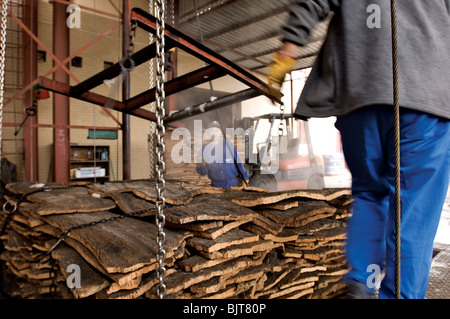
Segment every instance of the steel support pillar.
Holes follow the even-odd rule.
[[[126,113],[122,113],[122,148],[123,170],[123,180],[127,180],[131,179],[131,148],[130,115]],[[123,47],[123,56],[127,56],[129,48],[130,40],[130,13],[131,9],[130,4],[130,0],[123,0],[123,33],[122,37]],[[130,97],[130,75],[129,71],[126,71],[122,87],[122,99],[125,103]]]
[[[54,129],[54,156],[53,160],[54,166],[54,182],[69,182],[70,158],[70,129],[63,127],[70,124],[70,104],[69,97],[61,94],[53,94],[54,125],[61,126]],[[62,61],[69,56],[69,29],[66,24],[67,16],[67,5],[56,2],[53,2],[53,51],[56,58]],[[54,72],[53,80],[69,84],[69,76],[61,67]],[[67,62],[66,68],[70,67]]]
[[[24,160],[25,180],[34,182],[38,180],[38,139],[37,137],[38,131],[36,126],[37,122],[37,115],[28,117],[28,118],[23,127],[24,141]],[[24,85],[34,80],[37,76],[37,45],[35,41],[23,31],[23,48],[24,58],[23,79]],[[24,16],[23,20],[25,25],[35,34],[37,34],[38,20],[38,0],[26,0],[24,4]],[[31,107],[33,102],[33,87],[31,86],[29,90],[25,92],[23,100],[25,106]]]

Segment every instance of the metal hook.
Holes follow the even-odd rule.
[[[48,254],[49,254],[55,249],[56,249],[61,242],[64,241],[67,236],[69,232],[69,230],[68,230],[64,232],[57,241],[49,250],[47,253]]]
[[[8,199],[4,204],[3,207],[3,211],[7,214],[13,214],[17,209],[17,203],[13,201]],[[8,204],[14,208],[10,211],[7,210],[7,208]]]
[[[134,60],[130,57],[124,57],[124,58],[120,60],[119,64],[121,68],[122,72],[130,71],[130,72],[135,68],[135,64]],[[128,61],[130,62],[130,66],[128,67],[129,68],[125,67],[125,62]]]

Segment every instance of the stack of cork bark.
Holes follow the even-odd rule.
[[[174,179],[196,185],[201,185],[206,186],[210,184],[210,181],[208,177],[199,175],[196,171],[196,166],[197,164],[194,160],[195,151],[199,149],[201,150],[202,144],[202,140],[195,140],[192,136],[189,140],[187,136],[183,136],[177,137],[174,135],[172,140],[173,129],[168,129],[166,133],[165,142],[166,150],[165,154],[166,174],[166,178],[170,179]],[[155,136],[153,140],[157,140]]]
[[[165,191],[166,205],[165,210],[166,298],[332,298],[346,290],[341,278],[347,271],[343,250],[345,235],[345,219],[351,199],[349,190],[337,189],[268,193],[258,189],[237,189],[228,190],[171,182],[167,182]],[[10,198],[21,201],[17,211],[13,213],[1,238],[4,248],[0,255],[3,269],[3,293],[17,298],[43,298],[52,296],[58,298],[157,298],[157,252],[155,216],[155,183],[151,181],[129,181],[98,184],[73,185],[51,184],[45,186],[28,183],[9,184]],[[2,226],[7,215],[1,213],[0,221]]]

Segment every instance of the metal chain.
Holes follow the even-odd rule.
[[[1,159],[2,150],[3,124],[4,88],[5,74],[5,70],[6,48],[6,42],[7,20],[7,14],[8,0],[3,0],[2,4],[1,15],[1,20],[0,43],[0,161]],[[0,162],[0,179],[1,177],[1,160]]]
[[[280,103],[280,111],[281,115],[280,117],[281,119],[278,128],[278,134],[280,138],[283,134],[285,126],[284,116],[285,114],[285,106],[283,102],[281,105]]]
[[[154,147],[155,143],[154,139],[155,125],[154,121],[150,121],[150,131],[148,137],[149,160],[150,164],[150,178],[155,178],[155,158]],[[154,84],[154,59],[149,59],[149,89],[153,88]],[[149,0],[149,13],[154,16],[153,0]],[[153,33],[149,32],[149,44],[153,44]],[[150,111],[155,112],[155,104],[153,101],[150,105]]]
[[[130,25],[129,45],[128,54],[127,52],[127,57],[132,56],[130,55],[134,52],[135,46],[135,44],[134,44],[136,36],[137,24],[134,22],[133,21]]]
[[[157,6],[156,15],[157,20],[156,31],[157,40],[156,44],[157,52],[156,51],[157,65],[156,92],[156,115],[157,119],[156,130],[157,141],[156,148],[157,157],[156,170],[157,177],[156,184],[156,190],[157,194],[156,203],[157,210],[156,223],[158,227],[157,243],[158,247],[157,259],[159,266],[157,270],[157,275],[159,282],[157,289],[158,298],[163,299],[166,294],[166,287],[165,283],[166,274],[166,270],[164,266],[166,253],[163,247],[165,240],[165,234],[164,230],[165,222],[165,216],[163,211],[165,206],[165,199],[164,195],[165,185],[164,173],[165,169],[165,163],[164,159],[165,149],[164,141],[165,129],[164,125],[165,109],[165,92],[164,88],[165,76],[165,38],[164,34],[165,26],[165,2],[162,0],[157,0]]]
[[[401,295],[401,243],[401,199],[400,168],[400,117],[399,94],[399,77],[398,79],[399,70],[397,38],[397,11],[396,0],[391,0],[392,49],[393,75],[393,85],[394,107],[394,128],[395,150],[395,294],[397,299],[400,299]]]
[[[171,0],[170,6],[171,16],[171,22],[172,26],[175,26],[175,5],[174,0]]]

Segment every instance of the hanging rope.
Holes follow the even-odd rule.
[[[401,295],[401,201],[400,166],[400,113],[399,98],[398,57],[397,34],[397,13],[396,0],[391,0],[392,49],[393,67],[393,85],[394,107],[394,127],[395,149],[395,294],[397,299],[400,299]]]
[[[0,43],[0,180],[2,175],[1,166],[2,142],[3,133],[2,135],[3,124],[3,110],[4,92],[5,70],[6,48],[6,41],[7,19],[7,14],[8,0],[3,0],[2,4],[1,15],[1,20]]]
[[[165,216],[163,211],[165,206],[165,199],[164,195],[165,185],[164,173],[165,169],[165,162],[164,158],[165,150],[164,140],[165,130],[164,124],[165,110],[165,92],[164,88],[165,76],[165,38],[164,34],[165,26],[165,2],[162,0],[158,0],[156,10],[157,15],[156,36],[157,37],[156,44],[157,71],[156,84],[156,115],[157,119],[156,128],[156,138],[157,136],[156,151],[157,156],[156,169],[157,178],[156,183],[156,193],[157,191],[156,204],[157,210],[156,223],[158,228],[157,241],[158,248],[157,259],[159,267],[157,270],[157,275],[159,283],[157,289],[158,298],[163,299],[166,294],[166,284],[165,286],[166,270],[164,265],[166,253],[163,247],[165,240],[165,234],[164,230],[165,222]]]

